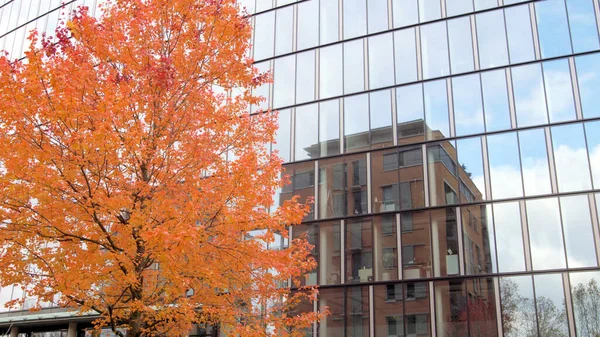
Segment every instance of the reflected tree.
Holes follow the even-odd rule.
[[[580,284],[573,288],[572,297],[575,314],[577,332],[577,336],[582,337],[600,337],[600,288],[597,281],[595,279],[591,279],[587,284]]]

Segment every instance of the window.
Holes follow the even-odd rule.
[[[399,152],[398,166],[401,167],[405,167],[417,165],[421,165],[422,163],[422,156],[420,147],[419,148],[413,149]]]
[[[396,79],[396,84],[400,84],[418,80],[417,79],[417,60],[416,47],[415,28],[410,28],[394,32],[395,62]]]
[[[315,54],[314,50],[313,50],[297,54],[296,75],[296,103],[302,103],[312,101],[315,97]]]
[[[310,171],[308,172],[296,173],[294,177],[294,189],[296,190],[310,187],[314,185],[314,171]]]
[[[511,69],[517,121],[517,125],[520,127],[544,124],[548,122],[548,117],[546,107],[546,99],[544,91],[544,86],[541,67],[539,63],[516,67]]]
[[[396,268],[396,263],[397,259],[396,254],[396,248],[383,248],[382,251],[382,265],[384,269],[392,269]]]
[[[368,32],[373,33],[389,29],[388,28],[388,4],[387,0],[367,0],[368,10]]]
[[[451,70],[452,74],[462,73],[474,70],[474,66],[472,46],[471,27],[469,17],[463,17],[458,19],[448,20],[448,26],[449,46],[451,65]]]
[[[402,301],[403,299],[403,284],[388,284],[387,286],[386,284],[387,293],[386,297],[387,301],[394,301],[392,302],[398,301]]]
[[[414,264],[416,263],[415,256],[415,246],[409,245],[404,245],[402,248],[402,257],[403,265],[409,265]]]
[[[274,50],[274,37],[275,11],[265,13],[255,16],[254,43],[254,59],[257,60],[268,58],[273,56]]]
[[[374,36],[368,38],[369,66],[369,87],[372,89],[393,85],[394,83],[394,72],[390,70],[394,69],[394,60],[393,35],[389,33],[380,35]],[[369,0],[370,2],[375,0]]]
[[[275,45],[275,55],[279,55],[292,52],[292,48],[293,20],[293,6],[282,8],[276,11],[276,22]]]
[[[511,64],[534,60],[535,56],[534,51],[530,17],[528,4],[527,5],[512,7],[505,9],[505,16],[508,41],[509,54]]]
[[[353,192],[354,208],[353,214],[363,214],[367,212],[367,191],[356,191],[358,192]]]
[[[446,23],[444,22],[435,23],[421,26],[421,47],[423,67],[423,79],[429,79],[444,76],[449,74],[448,40],[446,34]]]
[[[406,299],[409,300],[413,300],[417,299],[426,298],[427,296],[427,283],[407,283],[406,286]]]
[[[364,65],[363,40],[356,40],[354,41],[343,43],[344,61],[343,59],[344,65],[343,67],[344,71],[344,93],[347,94],[366,90],[365,89],[364,78]]]
[[[418,23],[419,18],[418,15],[418,1],[393,0],[392,6],[393,12],[393,18],[394,28],[406,26]]]
[[[367,31],[366,28],[366,7],[365,0],[344,0],[343,5],[343,21],[344,19],[343,31],[344,39],[349,39],[351,38],[365,35]]]
[[[401,213],[401,228],[403,232],[408,232],[413,230],[413,218],[411,213]]]
[[[392,211],[397,209],[398,203],[398,184],[387,186],[382,187],[383,198],[382,203],[382,207],[381,211]]]
[[[313,47],[318,45],[319,35],[319,25],[318,18],[314,16],[319,10],[319,1],[312,0],[314,1],[304,1],[298,4],[297,50],[301,50]]]
[[[367,174],[366,169],[366,161],[364,160],[357,160],[359,161],[354,161],[352,162],[353,170],[353,185],[356,186],[362,186],[366,185]]]
[[[399,157],[397,153],[389,153],[391,154],[387,154],[383,155],[383,170],[385,171],[389,171],[398,169],[398,159]]]
[[[571,53],[571,43],[564,0],[549,0],[535,3],[535,7],[538,30],[539,41],[542,58],[548,58],[565,55]]]
[[[395,215],[383,215],[382,218],[382,235],[392,235],[395,231],[395,218],[394,220]],[[388,248],[383,248],[386,249]]]
[[[502,10],[497,10],[476,15],[476,21],[480,67],[482,69],[506,65],[508,64],[508,59],[507,46],[504,23],[504,16]]]
[[[387,333],[388,337],[399,336],[403,336],[403,329],[404,331],[403,322],[403,316],[386,316],[387,328]]]
[[[320,69],[327,69],[327,71],[320,72],[319,80],[320,86],[320,98],[326,98],[341,95],[343,87],[342,76],[343,71],[342,66],[342,44],[338,44],[320,49]]]
[[[453,188],[448,184],[445,182],[444,181],[444,185],[445,201],[447,205],[448,203],[448,205],[457,203],[458,199],[457,200],[457,195]]]
[[[415,335],[413,334],[422,335],[428,335],[428,319],[427,314],[419,314],[415,315],[406,315],[406,331],[407,335]]]
[[[401,182],[400,185],[400,205],[401,209],[405,210],[406,209],[410,209],[413,207],[412,200],[412,184],[409,180],[408,182]]]
[[[333,42],[338,41],[338,0],[320,0],[320,43],[325,44]]]

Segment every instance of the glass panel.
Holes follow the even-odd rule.
[[[319,150],[316,144],[318,144],[318,120],[319,122],[318,113],[318,108],[317,104],[312,104],[310,105],[300,106],[296,108],[295,140],[295,160],[300,160],[319,157]]]
[[[573,91],[571,84],[571,77],[567,58],[559,60],[543,62],[543,71],[548,108],[549,115],[551,123],[576,119],[575,114]]]
[[[377,313],[374,317],[375,321],[375,337],[404,336],[404,291],[404,284],[384,284],[386,285],[374,286],[374,303]]]
[[[345,288],[333,288],[329,289],[323,289],[319,290],[319,311],[323,311],[326,309],[331,313],[326,316],[319,322],[318,329],[318,335],[324,337],[344,337],[345,314],[344,297]]]
[[[346,230],[345,240],[346,246],[346,262],[345,266],[346,272],[346,283],[372,282],[374,280],[373,275],[373,240],[371,218],[366,218],[362,219],[348,219],[345,226]]]
[[[534,281],[537,317],[539,336],[569,336],[562,278],[561,274],[547,274],[545,275],[534,275]]]
[[[315,50],[309,51],[297,54],[297,65],[296,72],[297,76],[296,81],[296,103],[302,103],[314,100],[315,96]]]
[[[548,0],[539,3],[535,3],[535,7],[538,33],[542,59],[565,55],[571,53],[571,44],[568,27],[564,0]]]
[[[600,272],[592,272],[570,273],[569,276],[571,287],[571,295],[573,306],[575,324],[577,332],[577,337],[589,337],[600,334],[600,313],[598,308],[600,308]]]
[[[448,17],[471,12],[473,11],[473,1],[471,0],[448,0],[447,2],[446,0],[446,5],[447,15]]]
[[[439,0],[418,0],[419,14],[420,22],[425,22],[435,20],[441,18],[441,9]]]
[[[389,86],[394,84],[394,62],[393,37],[391,33],[369,37],[368,41],[369,61],[369,88],[374,89]]]
[[[343,86],[342,79],[342,44],[338,44],[320,49],[320,69],[327,69],[327,71],[321,71],[319,78],[320,98],[326,98],[341,95]]]
[[[370,34],[373,33],[386,30],[388,29],[388,7],[387,9],[388,1],[386,0],[367,0],[368,10],[368,31]]]
[[[257,60],[272,57],[274,52],[274,35],[275,13],[276,12],[273,11],[254,16],[255,20],[254,37],[254,59]]]
[[[494,231],[492,216],[492,205],[477,205],[461,207],[461,213],[464,251],[465,269],[467,275],[486,274],[497,272]]]
[[[450,136],[449,127],[449,121],[447,95],[445,93],[447,92],[446,85],[446,80],[438,80],[440,81],[426,82],[424,85],[424,96],[426,123],[427,139],[438,139],[445,138]]]
[[[459,275],[459,257],[458,234],[456,220],[456,213],[454,208],[431,210],[432,251],[433,255],[434,276]]]
[[[480,67],[482,69],[501,66],[508,64],[507,46],[504,23],[504,17],[502,9],[478,14],[476,16],[476,21]]]
[[[498,2],[495,0],[474,0],[475,4],[475,10],[477,11],[491,8],[496,7],[498,6]]]
[[[288,109],[278,111],[279,128],[275,137],[275,141],[272,146],[272,151],[278,151],[279,156],[282,158],[284,162],[290,162],[291,132],[291,111],[292,110]]]
[[[401,213],[402,249],[402,262],[404,279],[410,279],[432,277],[433,275],[431,268],[432,267],[431,248],[431,232],[429,220],[429,212],[425,211],[413,212]]]
[[[344,97],[344,121],[345,151],[368,149],[370,144],[369,129],[369,108],[368,95],[366,94]]]
[[[317,224],[294,226],[293,231],[293,238],[305,237],[308,243],[314,246],[311,252],[311,256],[317,263],[316,268],[302,277],[299,281],[301,286],[307,285],[326,284],[338,284],[341,282],[340,273],[340,268],[341,264],[340,253],[341,238],[340,233],[340,226],[338,222],[324,222]]]
[[[422,84],[414,84],[416,85],[405,86],[396,88],[397,128],[398,140],[398,144],[406,144],[423,141],[424,139],[424,112],[423,89]]]
[[[450,280],[448,281],[438,281],[434,283],[435,295],[435,300],[436,323],[437,335],[441,337],[465,337],[468,335],[467,310],[467,295],[465,291],[465,285],[462,280]]]
[[[415,81],[417,80],[417,64],[416,45],[415,32],[414,28],[410,28],[394,32],[395,61],[396,73],[395,71],[396,84],[400,84]]]
[[[517,126],[522,127],[547,123],[548,121],[545,100],[545,95],[540,64],[533,64],[524,66],[511,68],[517,121]]]
[[[338,41],[339,38],[338,33],[338,0],[320,0],[320,44],[325,44],[333,42]]]
[[[451,64],[451,70],[452,74],[456,74],[474,70],[471,30],[470,20],[469,17],[464,17],[448,21],[448,28],[449,48]]]
[[[526,200],[527,219],[529,230],[532,264],[534,270],[553,269],[566,268],[565,255],[561,224],[557,198],[544,198],[546,199]]]
[[[498,262],[498,271],[501,272],[525,271],[525,260],[521,227],[520,210],[518,201],[509,203],[501,203],[493,205],[494,226],[496,235],[496,239]]]
[[[278,9],[276,12],[276,22],[275,45],[275,55],[279,55],[292,52],[292,45],[293,39],[292,40],[293,29],[293,7],[289,6],[284,8]]]
[[[298,10],[297,45],[297,49],[301,50],[313,47],[319,45],[319,23],[316,14],[319,10],[319,1],[313,0],[311,1],[303,1],[298,4]]]
[[[273,2],[270,0],[257,0],[257,4],[256,8],[257,12],[258,12],[270,9],[272,8]]]
[[[510,119],[507,89],[505,70],[497,70],[493,71],[481,73],[482,88],[483,96],[483,101],[485,116],[486,129],[488,132],[501,130],[510,128]]]
[[[279,197],[279,205],[281,206],[285,201],[289,200],[295,195],[299,196],[298,203],[304,203],[308,199],[314,198],[315,188],[314,190],[315,178],[314,162],[304,162],[302,163],[298,163],[286,166],[286,173],[289,174],[290,184],[284,186]],[[311,208],[310,212],[305,216],[304,220],[307,221],[312,220],[314,216],[313,205],[310,204]]]
[[[523,190],[521,176],[521,171],[516,133],[507,133],[505,134],[489,135],[487,139],[491,186],[492,190],[492,195],[494,199],[498,199],[515,197],[519,197],[523,195]]]
[[[274,76],[273,83],[274,89],[273,100],[273,104],[275,108],[292,105],[294,104],[295,98],[295,55],[289,55],[291,56],[282,57],[275,59],[274,68]]]
[[[523,6],[510,7],[505,9],[505,16],[509,50],[510,56],[510,60],[511,64],[530,61],[535,59],[533,37],[531,26],[529,7],[528,5],[521,5]]]
[[[480,78],[477,74],[458,77],[453,77],[452,84],[456,136],[460,136],[468,134],[480,133],[484,132],[484,122],[481,93]]]
[[[551,127],[555,163],[559,192],[565,192],[590,189],[591,185],[589,167],[583,129],[581,124],[576,124],[572,125]]]
[[[383,281],[396,280],[398,277],[398,265],[397,242],[396,219],[396,214],[387,214],[385,215],[373,217],[373,236],[374,240],[373,244],[374,248],[375,274],[375,281]]]
[[[484,175],[482,156],[481,139],[477,137],[473,138],[461,139],[457,140],[458,152],[458,171],[460,180],[459,181],[459,191],[461,202],[473,202],[487,199],[485,190]]]
[[[537,330],[535,302],[531,276],[520,276],[516,277],[500,278],[500,290],[502,317],[511,318],[509,319],[502,319],[502,324],[504,337],[538,336]]]
[[[466,280],[466,284],[468,299],[469,337],[497,337],[498,333],[497,322],[496,303],[494,287],[494,283],[492,278],[478,278]]]
[[[534,129],[536,130],[521,131],[518,133],[519,137],[521,160],[525,195],[530,196],[534,195],[547,194],[551,193],[550,174],[548,163],[545,134],[543,129]]]
[[[418,1],[392,0],[392,1],[394,28],[396,28],[414,24],[418,23]]]
[[[587,141],[588,154],[590,161],[591,168],[593,180],[593,184],[596,189],[600,188],[600,120],[595,122],[591,122],[585,123],[585,129]]]
[[[258,97],[262,97],[264,101],[262,101],[256,105],[251,105],[251,112],[255,112],[261,110],[266,110],[269,106],[269,85],[270,84],[266,83],[258,87],[253,90],[252,95]],[[253,64],[259,73],[264,73],[271,70],[270,68],[270,64],[267,60],[267,62],[257,63]]]
[[[428,79],[448,75],[449,71],[448,42],[446,34],[446,25],[444,21],[421,26],[421,46],[423,69],[423,78]]]
[[[364,63],[363,40],[357,40],[349,42],[343,44],[344,52],[344,93],[348,94],[365,90],[364,77]]]
[[[575,58],[575,62],[577,71],[577,77],[583,115],[585,118],[600,117],[600,109],[598,108],[600,105],[600,54],[592,54],[590,55],[580,56]]]
[[[346,313],[347,320],[346,323],[346,330],[347,336],[353,336],[360,337],[369,335],[370,326],[369,321],[369,287],[351,287],[346,289],[347,300]]]
[[[321,218],[334,217],[339,217],[347,215],[354,215],[367,213],[367,193],[366,156],[365,158],[365,154],[319,161],[319,214]]]
[[[365,0],[343,0],[343,21],[344,19],[343,31],[344,39],[349,39],[354,37],[366,35],[367,31],[367,24],[366,5]]]
[[[370,117],[371,139],[372,148],[384,147],[393,145],[392,121],[391,102],[391,91],[389,90],[380,91],[369,93]]]
[[[560,202],[567,254],[567,262],[569,268],[594,267],[598,265],[596,258],[591,219],[588,199],[586,195],[578,195],[580,196],[561,197]]]
[[[567,0],[566,2],[573,48],[573,52],[578,53],[599,49],[598,32],[596,22],[596,18],[594,14],[593,2],[589,0]]]
[[[457,204],[459,201],[458,195],[459,189],[457,178],[456,149],[455,141],[446,141],[427,146],[428,169],[430,202],[431,206]]]
[[[320,156],[327,156],[339,154],[340,150],[340,143],[339,138],[340,134],[339,129],[339,117],[340,113],[339,108],[339,100],[336,99],[319,103],[319,134]]]

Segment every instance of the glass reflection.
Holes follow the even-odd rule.
[[[459,202],[459,188],[457,179],[458,169],[456,162],[456,141],[446,141],[427,146],[427,154],[430,202],[431,206],[455,204]]]
[[[593,2],[589,0],[567,0],[566,2],[573,48],[573,52],[578,53],[599,49],[598,32],[594,12]]]
[[[311,251],[311,256],[317,263],[316,269],[306,274],[299,280],[300,286],[309,285],[314,285],[339,284],[341,281],[340,269],[341,271],[341,255],[340,247],[341,243],[340,228],[339,222],[322,222],[318,224],[302,225],[294,226],[292,231],[294,239],[299,238],[305,238],[309,244],[315,246]]]
[[[522,6],[510,7],[505,9],[505,14],[506,26],[510,59],[511,64],[530,61],[535,59],[533,37],[531,28],[529,7],[527,4]]]
[[[469,327],[469,337],[498,337],[496,305],[495,307],[496,298],[494,290],[493,278],[481,278],[479,279],[469,279],[465,281],[466,285],[468,313]]]
[[[277,151],[279,156],[283,159],[284,162],[290,162],[291,132],[291,111],[292,110],[288,109],[278,111],[278,129],[277,133],[275,137],[275,141],[272,146],[272,151]]]
[[[291,56],[282,57],[275,59],[274,66],[274,72],[273,85],[274,89],[273,98],[273,104],[275,108],[286,106],[293,105],[295,100],[295,67],[296,55],[289,55]]]
[[[441,6],[439,0],[418,0],[419,14],[420,22],[425,22],[430,21],[441,18]]]
[[[468,16],[456,19],[447,21],[448,29],[449,49],[451,65],[451,70],[452,74],[456,74],[471,71],[474,69],[472,43],[470,20]]]
[[[577,77],[583,115],[585,118],[598,117],[600,116],[600,109],[597,108],[600,106],[600,54],[593,54],[589,55],[581,56],[575,58],[575,62],[577,71]]]
[[[418,1],[392,0],[393,18],[394,28],[406,26],[418,23],[419,18],[418,13]]]
[[[521,177],[521,164],[519,159],[518,144],[516,133],[505,133],[501,134],[491,135],[487,136],[487,142],[490,172],[490,178],[493,198],[498,199],[515,197],[519,197],[523,195],[523,187]]]
[[[369,88],[374,89],[389,86],[394,84],[394,72],[391,70],[394,69],[394,58],[393,37],[391,33],[374,36],[368,38],[369,70]]]
[[[431,232],[429,214],[428,210],[419,212],[408,212],[400,214],[401,238],[402,246],[401,257],[402,255],[403,279],[411,279],[433,277],[432,269],[431,246]]]
[[[366,35],[367,31],[367,22],[366,7],[365,0],[343,0],[343,21],[344,19],[343,31],[344,39],[348,39],[354,37]]]
[[[481,139],[478,137],[474,138],[460,139],[457,142],[459,185],[460,198],[461,202],[473,202],[487,199],[485,190],[484,175],[482,155]]]
[[[427,139],[431,140],[445,138],[450,136],[449,127],[449,120],[447,95],[443,94],[447,92],[446,85],[446,80],[437,80],[439,81],[427,82],[423,85],[424,91],[425,118],[426,122]]]
[[[600,120],[595,122],[591,122],[585,123],[585,128],[587,144],[588,152],[592,174],[593,184],[595,188],[600,188]]]
[[[525,259],[523,245],[523,240],[521,227],[520,208],[518,202],[510,202],[508,203],[493,204],[493,213],[494,225],[496,236],[497,253],[498,261],[498,270],[500,273],[504,272],[525,271]]]
[[[269,96],[270,98],[269,91],[269,85],[270,84],[266,83],[256,88],[252,92],[253,96],[264,98],[262,101],[255,105],[251,105],[251,112],[254,112],[262,110],[266,110],[269,106]],[[271,70],[269,62],[264,62],[260,63],[255,63],[254,66],[258,71],[260,73],[264,73]]]
[[[319,45],[319,24],[318,19],[315,15],[319,10],[319,1],[312,0],[314,1],[306,1],[300,2],[297,6],[298,17],[297,30],[297,50],[301,50],[313,47]]]
[[[284,8],[278,9],[276,12],[276,23],[275,46],[275,55],[279,55],[292,52],[292,43],[293,41],[292,37],[293,31],[293,17],[294,11],[292,5]]]
[[[388,29],[388,11],[387,13],[388,1],[386,0],[368,0],[367,3],[368,7],[367,11],[368,15],[368,32],[373,33],[386,30]]]
[[[300,160],[318,157],[318,154],[314,148],[314,144],[318,144],[318,120],[319,122],[318,113],[318,105],[316,104],[307,105],[296,107],[295,140],[295,160]]]
[[[407,144],[417,142],[424,140],[424,111],[423,88],[421,84],[415,84],[396,88],[397,126],[398,144]]]
[[[338,0],[319,0],[320,6],[320,44],[325,44],[333,42],[338,41],[339,37],[338,32]],[[311,13],[314,15],[315,12]]]
[[[364,78],[364,65],[363,40],[356,40],[354,41],[343,43],[344,57],[344,93],[347,94],[366,90],[365,89]]]
[[[535,304],[537,315],[538,330],[539,336],[550,336],[565,337],[569,336],[567,318],[562,279],[561,274],[547,274],[545,275],[534,275],[535,299]]]
[[[326,156],[338,154],[340,153],[340,144],[339,139],[340,135],[339,126],[339,100],[336,99],[319,103],[319,135],[320,153],[314,156]]]
[[[525,65],[527,66],[513,67],[511,70],[515,104],[517,119],[517,126],[522,127],[548,123],[548,121],[543,80],[541,68],[540,64]]]
[[[564,0],[548,0],[539,3],[535,3],[535,8],[537,24],[538,34],[542,58],[547,58],[565,55],[571,53],[571,44]]]
[[[559,122],[575,119],[575,113],[573,91],[571,84],[571,76],[567,58],[562,60],[550,61],[542,63],[549,116],[551,122]]]
[[[327,69],[327,71],[320,72],[319,79],[320,98],[326,98],[341,95],[343,86],[342,77],[343,70],[342,67],[342,44],[337,44],[329,47],[321,48],[319,52],[320,64],[319,63],[320,69]]]
[[[369,287],[351,287],[346,289],[346,335],[359,337],[362,336],[368,336],[370,324],[369,323]],[[331,336],[331,334],[321,335],[324,336]]]
[[[461,207],[461,214],[463,237],[465,268],[466,275],[487,274],[497,272],[494,231],[492,216],[492,205],[476,205],[474,206],[467,206]]]
[[[370,118],[371,140],[372,148],[391,146],[393,141],[392,120],[391,91],[389,90],[380,91],[369,93]]]
[[[473,11],[473,1],[471,0],[451,0],[446,2],[446,7],[447,15],[448,17],[471,12]]]
[[[358,155],[319,161],[319,216],[322,218],[362,214],[367,213],[367,179],[366,156],[363,154]]]
[[[442,76],[449,75],[449,67],[448,44],[446,33],[446,25],[444,21],[431,24],[420,26],[421,40],[421,46],[423,74],[423,79],[428,79]],[[439,5],[438,0],[424,0],[427,1],[435,1]]]
[[[429,303],[429,288],[426,282],[418,283],[388,284],[374,287],[374,302],[377,313],[375,316],[375,337],[402,336],[421,336],[425,337],[430,336],[430,331],[429,324],[430,320]]]
[[[271,11],[266,13],[254,16],[255,20],[254,35],[254,53],[253,55],[255,60],[258,60],[271,57],[274,55],[274,41],[275,11]]]
[[[464,282],[461,280],[452,280],[448,281],[438,281],[434,283],[436,303],[435,307],[437,336],[444,337],[455,337],[467,336],[468,332],[467,315],[467,296]]]
[[[486,129],[488,132],[502,130],[510,128],[510,120],[507,87],[505,70],[496,70],[487,72],[481,73],[481,78]]]
[[[319,321],[318,330],[318,336],[339,337],[344,337],[345,315],[346,309],[344,303],[344,298],[345,288],[331,288],[329,289],[323,289],[319,290],[319,298],[318,305],[319,311],[329,310],[330,314]]]
[[[375,278],[376,281],[386,281],[398,279],[398,260],[397,243],[396,214],[385,214],[385,215],[373,217],[373,235]]]
[[[526,200],[527,218],[529,232],[533,270],[553,269],[566,268],[565,255],[561,223],[557,198],[544,198],[546,199]]]
[[[395,62],[395,76],[396,84],[400,84],[418,80],[417,79],[417,60],[416,47],[415,28],[410,28],[394,32]]]
[[[476,21],[480,67],[482,69],[506,65],[508,61],[507,44],[504,23],[504,17],[502,9],[478,14],[476,16]]]
[[[296,103],[300,104],[314,100],[315,96],[315,50],[309,51],[297,54],[296,75]]]
[[[369,127],[369,108],[368,95],[366,94],[344,97],[344,120],[345,152],[368,149],[370,144]]]
[[[478,74],[456,77],[452,78],[452,86],[456,135],[460,136],[464,135],[484,132],[484,122],[481,93],[480,78]]]
[[[373,238],[371,218],[366,218],[362,219],[350,219],[346,221],[345,246],[346,263],[345,265],[346,273],[345,277],[346,283],[370,282],[374,281],[373,272]]]
[[[547,194],[551,193],[550,172],[548,164],[548,160],[545,134],[543,129],[535,129],[533,130],[521,131],[518,133],[523,174],[523,179],[525,195],[529,196],[534,195]]]
[[[565,192],[581,190],[587,190],[591,188],[589,166],[584,134],[583,125],[579,124],[573,124],[571,125],[559,126],[551,128],[555,165],[559,192]]]
[[[500,290],[502,317],[507,319],[502,319],[502,326],[505,337],[539,336],[537,328],[536,315],[536,309],[531,276],[512,277],[500,278]]]
[[[586,195],[578,195],[580,196],[561,197],[560,202],[567,254],[568,268],[591,267],[598,266],[596,258],[591,219],[588,199]]]
[[[600,307],[600,272],[592,272],[570,273],[569,276],[571,287],[571,295],[573,306],[575,324],[577,337],[593,337],[600,334],[600,313],[598,308]]]
[[[298,202],[305,203],[307,199],[314,197],[315,174],[314,163],[310,162],[305,162],[303,163],[298,163],[286,166],[285,169],[286,169],[285,173],[289,174],[290,178],[290,183],[282,188],[279,200],[281,206],[285,201],[289,200],[294,196],[298,194],[299,198]],[[310,212],[306,214],[304,219],[305,221],[312,220],[314,216],[313,208],[314,206],[310,204],[311,208]]]

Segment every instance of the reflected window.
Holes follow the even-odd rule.
[[[477,205],[471,206],[461,207],[461,212],[464,252],[465,270],[467,275],[486,274],[497,272],[494,228],[492,218],[492,205]]]
[[[274,41],[275,11],[271,11],[266,13],[254,16],[255,20],[254,35],[254,59],[257,60],[273,57],[274,53]]]
[[[545,133],[543,129],[535,129],[533,130],[522,131],[518,132],[520,148],[521,162],[523,173],[524,191],[526,196],[538,195],[551,193],[550,172],[548,164],[548,160]]]
[[[290,56],[282,57],[275,59],[273,86],[274,88],[273,101],[274,108],[293,105],[295,101],[295,69],[296,65],[295,62],[296,56],[292,55]]]
[[[437,331],[444,332],[441,336],[465,336],[468,329],[468,325],[466,317],[468,317],[467,312],[468,295],[467,295],[464,282],[461,280],[452,280],[448,281],[436,281],[434,284],[436,303],[435,310],[437,319],[436,322]]]
[[[458,161],[459,189],[460,198],[461,202],[474,202],[486,199],[482,154],[481,139],[477,137],[475,138],[459,139],[457,142]]]
[[[368,38],[369,64],[369,88],[374,89],[389,86],[394,84],[394,55],[392,33],[377,35]]]
[[[571,43],[564,0],[549,0],[535,3],[535,8],[538,34],[542,58],[548,58],[565,55],[571,53]]]
[[[593,185],[596,189],[600,187],[600,120],[595,122],[591,122],[585,123],[586,140],[587,140],[588,155],[590,159],[590,164],[592,173]]]
[[[379,314],[375,316],[375,337],[403,336],[429,336],[429,302],[428,285],[425,281],[421,283],[389,284],[374,287],[374,302],[376,309]]]
[[[340,143],[339,138],[340,134],[339,129],[339,100],[336,99],[319,103],[319,134],[320,156],[327,156],[339,154],[340,150]]]
[[[494,283],[492,278],[477,278],[473,279],[469,279],[465,281],[466,286],[469,326],[470,337],[498,337],[497,319],[499,319],[495,304],[496,298],[494,287]]]
[[[279,127],[275,137],[275,141],[272,146],[272,150],[277,152],[284,162],[290,162],[291,132],[291,111],[292,110],[288,109],[278,111],[278,123]]]
[[[530,61],[535,59],[533,37],[531,26],[530,14],[528,5],[521,5],[523,6],[510,7],[505,9],[505,15],[510,61],[512,64]]]
[[[496,70],[487,72],[481,73],[481,79],[486,129],[487,132],[509,129],[511,125],[508,101],[508,96],[505,70]]]
[[[315,99],[315,54],[314,50],[309,51],[297,54],[296,75],[296,103],[303,103],[311,101]]]
[[[346,289],[346,332],[347,336],[368,336],[370,328],[369,319],[369,287],[350,287]],[[331,336],[331,334],[320,335],[323,336]]]
[[[456,149],[456,145],[455,141],[446,141],[427,146],[428,169],[430,202],[431,206],[454,204],[459,202],[459,195],[458,197],[459,188],[457,178]]]
[[[595,19],[593,3],[589,0],[567,0],[566,2],[573,48],[573,52],[577,53],[595,50],[599,48],[598,32]]]
[[[410,28],[394,32],[395,62],[395,66],[396,84],[400,84],[415,81],[417,80],[417,60],[416,49],[415,28]]]
[[[487,136],[488,155],[489,159],[491,185],[493,198],[498,199],[515,197],[519,197],[523,195],[523,190],[521,176],[521,165],[519,157],[518,141],[515,133],[500,134]]]
[[[478,14],[476,16],[476,20],[478,47],[480,63],[480,68],[483,69],[507,65],[508,61],[507,44],[505,31],[503,10],[497,10]]]
[[[365,89],[364,78],[365,80],[364,71],[364,63],[363,40],[356,40],[354,41],[343,43],[344,57],[344,93],[348,94],[366,90]]]
[[[579,124],[552,127],[551,129],[555,164],[559,192],[566,192],[582,190],[587,190],[591,188],[590,173],[584,134],[583,125]]]
[[[343,18],[344,22],[343,29],[344,39],[349,39],[355,37],[366,35],[367,31],[367,22],[366,5],[365,0],[343,0]]]
[[[431,236],[430,220],[428,211],[404,213],[401,215],[402,241],[402,255],[403,279],[411,279],[433,277],[432,265],[430,236]]]
[[[424,122],[424,111],[423,88],[421,84],[416,84],[414,85],[404,86],[396,88],[397,128],[398,144],[406,144],[418,142],[424,140],[425,123]]]
[[[338,41],[339,37],[338,32],[338,0],[320,0],[320,44],[325,44],[333,42]],[[314,15],[315,11],[311,14]]]
[[[344,337],[346,310],[344,303],[345,303],[344,297],[345,289],[343,288],[331,288],[329,289],[323,289],[319,290],[319,296],[318,305],[319,311],[323,311],[327,309],[330,313],[321,320],[318,326],[318,336]]]
[[[388,0],[367,0],[368,10],[368,32],[369,34],[386,30],[388,29]]]
[[[367,175],[366,158],[364,154],[358,155],[319,161],[319,215],[321,218],[334,217],[339,217],[349,215],[366,214],[368,205],[367,198]]]
[[[562,233],[561,223],[557,198],[544,198],[546,199],[526,200],[527,220],[529,231],[532,264],[534,270],[554,269],[566,268],[565,254]]]
[[[513,272],[525,270],[525,262],[519,202],[509,202],[507,203],[499,203],[493,205],[494,226],[496,235],[496,239],[498,263],[498,272]]]
[[[279,206],[296,195],[299,196],[298,202],[303,203],[308,199],[314,197],[315,189],[314,190],[315,180],[315,176],[314,163],[310,162],[304,162],[288,165],[285,167],[286,171],[285,173],[290,175],[290,183],[282,188],[279,197],[277,198],[279,202]],[[313,206],[311,203],[311,209],[305,216],[304,221],[312,220],[314,216],[313,210]]]
[[[368,95],[366,94],[344,97],[344,125],[345,147],[345,151],[359,150],[368,149],[370,144],[369,127],[369,110]]]
[[[464,17],[448,21],[448,28],[449,48],[452,74],[458,74],[474,70],[471,30],[471,26],[469,17]]]
[[[423,78],[427,79],[450,75],[449,67],[448,44],[446,33],[446,22],[439,22],[431,24],[420,26],[421,40],[421,53],[423,68]]]
[[[319,155],[317,145],[319,141],[318,138],[318,120],[319,122],[318,113],[318,104],[312,104],[310,105],[300,106],[296,108],[295,139],[295,160],[300,160],[312,158],[317,158]]]
[[[319,23],[315,13],[318,13],[319,9],[319,1],[312,0],[314,1],[306,1],[300,2],[297,6],[298,15],[297,32],[297,50],[301,50],[313,47],[319,45]]]
[[[448,104],[446,92],[447,92],[446,84],[446,80],[441,80],[437,81],[424,83],[424,97],[426,129],[427,133],[427,139],[438,139],[445,138],[450,136],[449,125]]]
[[[576,119],[574,105],[573,90],[571,84],[571,76],[567,58],[562,60],[549,61],[542,64],[550,123],[572,120]]]
[[[396,28],[411,25],[418,23],[419,18],[418,11],[418,1],[392,0],[393,18],[394,28]]]
[[[373,217],[373,235],[375,275],[375,281],[386,281],[398,279],[398,263],[397,247],[396,216],[395,214],[388,214],[380,216]]]
[[[577,78],[582,110],[584,118],[600,117],[600,109],[597,108],[600,106],[600,54],[593,54],[589,55],[581,56],[575,58],[575,62],[577,71]]]
[[[569,268],[594,267],[598,265],[595,253],[591,218],[588,199],[586,195],[577,195],[579,196],[560,197],[560,203],[565,241],[567,252],[567,262]]]
[[[355,219],[347,220],[345,227],[346,229],[345,239],[346,247],[346,262],[345,266],[346,272],[346,283],[370,282],[374,281],[373,272],[373,237],[371,219],[367,218],[364,219]]]
[[[314,246],[310,253],[311,257],[315,259],[317,265],[315,269],[301,277],[299,281],[301,286],[307,285],[328,284],[339,284],[341,281],[340,269],[341,265],[340,254],[341,237],[340,234],[340,226],[338,222],[322,222],[318,224],[293,226],[293,239],[304,237],[308,243]]]
[[[275,46],[275,55],[279,55],[292,52],[292,46],[293,38],[292,40],[293,28],[293,17],[294,11],[292,5],[284,8],[279,9],[276,11],[276,23]]]
[[[454,109],[455,126],[456,130],[456,136],[460,136],[464,135],[484,132],[484,120],[481,93],[480,78],[478,74],[456,77],[452,78],[452,86]]]
[[[326,98],[341,95],[343,86],[342,77],[343,70],[342,67],[342,44],[338,44],[320,49],[320,69],[327,69],[327,71],[321,71],[319,78],[320,98]]]

